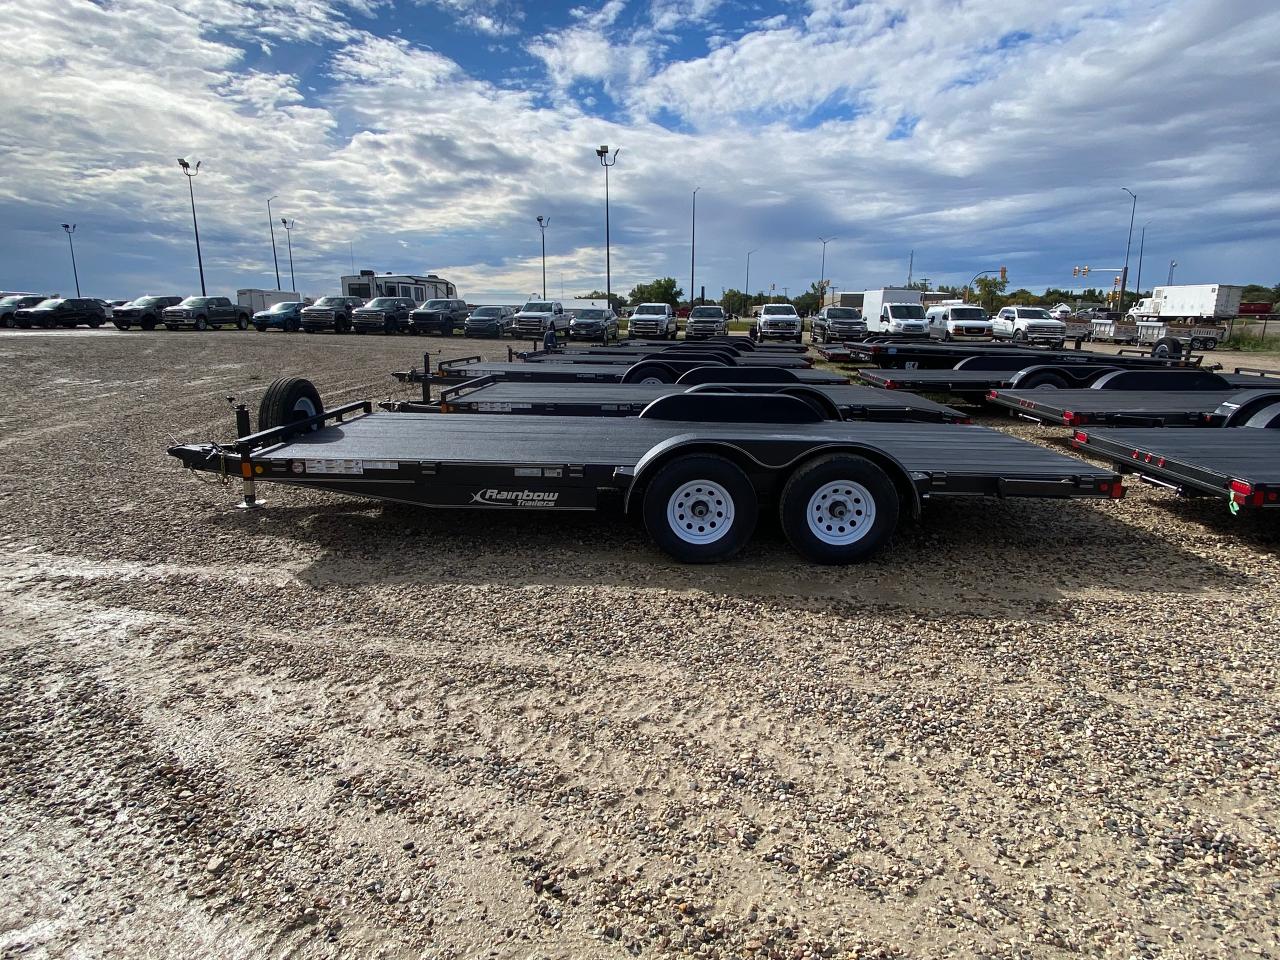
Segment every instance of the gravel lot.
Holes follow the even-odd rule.
[[[842,570],[807,566],[768,529],[733,564],[685,569],[657,553],[638,530],[607,517],[430,513],[266,486],[267,511],[233,511],[236,489],[196,481],[163,452],[171,441],[229,436],[228,393],[254,401],[277,375],[310,375],[329,400],[408,395],[387,373],[420,361],[421,339],[90,331],[0,335],[0,376],[10,415],[0,444],[7,519],[0,531],[0,956],[326,957],[1276,957],[1280,886],[1279,527],[1233,520],[1221,502],[1188,502],[1136,485],[1123,503],[979,502],[934,505],[873,564]],[[990,418],[1020,435],[1053,444],[1066,432]]]

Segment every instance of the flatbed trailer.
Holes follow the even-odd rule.
[[[1264,378],[1249,374],[1213,374],[1197,367],[1157,366],[1138,368],[1125,368],[1107,364],[1092,365],[1043,363],[1014,369],[1020,357],[1007,364],[1002,358],[981,357],[967,359],[951,369],[884,370],[880,369],[864,369],[857,371],[861,380],[875,387],[925,393],[947,393],[971,400],[984,399],[994,390],[1020,390],[1086,388],[1109,377],[1124,375],[1141,376],[1142,382],[1130,388],[1163,389],[1183,389],[1189,386],[1202,386],[1207,377],[1218,388],[1268,387]]]
[[[519,511],[595,510],[612,503],[641,518],[654,542],[681,561],[708,562],[731,556],[750,538],[762,505],[776,510],[784,533],[801,554],[814,562],[845,563],[864,559],[886,544],[902,513],[918,518],[923,500],[973,496],[1119,499],[1125,492],[1117,474],[993,430],[954,424],[824,422],[796,397],[748,395],[752,415],[768,422],[738,423],[720,395],[703,394],[704,408],[682,395],[670,413],[655,412],[660,400],[640,417],[612,418],[376,412],[371,401],[348,403],[326,412],[312,383],[301,378],[286,378],[270,385],[259,410],[259,432],[250,433],[248,408],[238,407],[235,441],[177,444],[167,451],[189,468],[244,481],[244,505],[257,505],[256,483],[272,482],[428,507]]]
[[[1226,499],[1232,512],[1280,509],[1280,431],[1274,428],[1249,427],[1231,430],[1209,430],[1173,427],[1159,430],[1137,428],[1076,430],[1071,445],[1085,453],[1113,462],[1121,472],[1137,474],[1141,479],[1184,496],[1211,496]]]
[[[987,399],[994,405],[1006,408],[1022,418],[1044,423],[1075,427],[1086,425],[1145,427],[1240,427],[1265,411],[1272,417],[1280,418],[1280,390],[1230,388],[1219,390],[1111,390],[1087,388],[1059,390],[992,390]]]
[[[803,354],[763,352],[759,354],[716,348],[682,347],[677,349],[638,351],[630,350],[614,351],[610,350],[564,352],[559,350],[518,352],[508,349],[508,361],[592,364],[633,364],[646,360],[665,362],[674,360],[707,359],[718,359],[728,364],[740,366],[763,366],[798,369],[812,367],[812,360]]]
[[[1082,350],[1037,349],[1023,345],[1009,346],[988,343],[976,344],[950,344],[928,341],[923,343],[905,342],[890,342],[855,344],[849,347],[853,359],[884,368],[907,369],[945,369],[966,358],[983,356],[1022,357],[1030,364],[1107,364],[1120,367],[1179,366],[1199,366],[1202,357],[1160,358],[1132,353],[1114,355]]]
[[[698,348],[709,349],[725,349],[744,354],[804,355],[808,347],[799,344],[770,341],[766,343],[754,341],[747,337],[731,337],[702,338],[689,341],[679,340],[675,341],[627,340],[612,341],[606,345],[578,342],[570,342],[554,347],[551,351],[568,355],[572,354],[606,352],[647,352]],[[531,345],[531,350],[540,351],[545,349],[540,341]]]
[[[484,378],[444,389],[432,405],[446,413],[490,413],[540,415],[618,417],[640,415],[654,400],[691,393],[761,393],[794,395],[812,404],[826,419],[889,422],[969,423],[969,415],[931,400],[907,393],[846,384],[814,385],[791,383],[765,384],[738,384],[662,385],[598,383],[526,383]],[[413,409],[422,405],[398,404],[399,409]]]
[[[674,383],[694,369],[710,369],[740,372],[743,378],[758,370],[760,378],[819,384],[848,383],[848,378],[832,371],[801,367],[790,368],[726,363],[722,357],[677,358],[643,358],[630,363],[520,362],[488,362],[475,355],[441,362],[432,376],[437,383],[457,383],[485,377],[514,381],[623,383]],[[395,375],[403,380],[418,382],[422,375],[411,371]]]

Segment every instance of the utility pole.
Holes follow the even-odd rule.
[[[1153,221],[1149,220],[1144,223],[1141,232],[1140,249],[1136,288],[1135,292],[1138,298],[1141,298],[1141,281],[1145,243],[1145,233],[1146,227]]]
[[[76,293],[77,299],[81,296],[74,252],[74,246],[71,235],[75,232],[76,224],[61,223],[61,225],[68,237],[69,244],[73,269],[73,276],[75,280]]]
[[[1124,313],[1124,301],[1127,282],[1133,225],[1136,212],[1136,195],[1126,187],[1121,188],[1132,197],[1131,215],[1124,266],[1121,274],[1120,295],[1118,306],[1119,312]]]
[[[911,287],[913,275],[914,252],[913,248],[910,252],[908,276],[907,281],[907,288]]]
[[[819,311],[825,306],[825,294],[826,290],[825,273],[825,250],[828,243],[838,238],[834,237],[828,238],[819,237],[822,247],[819,288],[820,294]]]
[[[541,239],[542,273],[542,298],[546,300],[546,265],[545,242],[545,230],[549,223],[549,218],[540,215],[536,218],[540,229]]]
[[[757,248],[747,252],[746,259],[746,277],[744,293],[745,297],[744,306],[744,315],[750,310],[752,298],[749,281],[750,271],[750,260],[753,253],[758,252]]]
[[[605,171],[606,217],[606,298],[612,306],[611,289],[611,263],[610,240],[609,189],[609,168],[615,164],[620,148],[616,148],[610,156],[608,145],[601,145],[596,152],[598,158]]]
[[[1168,274],[1167,285],[1172,285],[1173,283],[1174,270],[1178,264],[1176,260],[1171,259],[1170,262]]]
[[[282,290],[280,277],[276,245],[274,237],[274,221],[271,206],[272,201],[279,196],[273,196],[267,200],[269,225],[271,237],[271,241],[273,256],[273,260],[277,282],[277,291]]]
[[[692,193],[691,239],[691,265],[689,299],[691,310],[694,304],[695,294],[696,230],[696,195],[700,188],[696,186]]]
[[[297,288],[292,255],[291,242],[291,231],[296,223],[296,219],[292,221],[282,217],[281,221],[286,231],[288,239],[288,248],[291,279],[291,288],[293,292],[297,293]]]
[[[203,270],[201,249],[200,245],[193,187],[193,180],[198,174],[202,161],[198,161],[193,169],[185,159],[179,158],[177,162],[188,180],[193,219],[193,229],[195,238],[202,297],[207,295]]]

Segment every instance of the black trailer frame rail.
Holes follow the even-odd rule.
[[[1073,427],[1085,426],[1180,427],[1239,427],[1263,409],[1280,404],[1280,390],[1243,390],[1229,386],[1223,390],[1109,390],[1092,388],[1045,391],[993,389],[987,395],[987,400],[1022,418],[1037,422]]]

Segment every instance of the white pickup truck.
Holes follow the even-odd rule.
[[[798,343],[802,342],[803,330],[802,321],[793,305],[788,303],[782,304],[765,304],[760,309],[760,314],[750,333],[752,338],[759,341],[770,340],[790,340]]]
[[[1056,319],[1045,308],[1014,305],[1002,308],[992,320],[993,333],[996,339],[1007,339],[1019,342],[1048,343],[1060,348],[1064,344],[1067,334],[1067,327],[1065,323]]]
[[[517,336],[542,337],[547,331],[554,328],[558,335],[567,335],[570,328],[571,316],[565,312],[562,302],[557,301],[535,300],[526,303],[514,316],[514,329]]]

